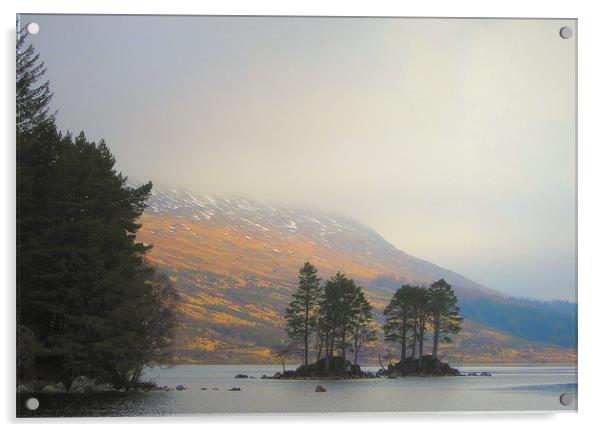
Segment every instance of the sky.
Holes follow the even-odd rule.
[[[27,15],[21,22],[38,22],[39,34],[29,37],[47,66],[59,128],[77,133],[83,129],[90,140],[105,139],[117,159],[118,170],[133,178],[205,193],[235,194],[280,205],[318,208],[348,215],[372,227],[402,251],[458,272],[490,288],[518,297],[576,300],[576,226],[575,91],[576,37],[564,39],[559,36],[561,26],[576,27],[573,20],[529,20],[441,19],[93,16]]]

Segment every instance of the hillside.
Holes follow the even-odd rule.
[[[178,334],[178,356],[181,361],[228,363],[267,361],[270,356],[270,347],[280,344],[284,337],[282,315],[295,286],[298,269],[306,260],[316,265],[323,279],[341,270],[364,286],[378,318],[395,288],[404,283],[427,284],[442,277],[454,286],[459,298],[476,317],[477,322],[468,321],[464,333],[458,340],[465,361],[573,361],[576,355],[574,348],[549,345],[539,336],[527,338],[512,326],[505,328],[497,323],[479,323],[479,315],[487,317],[487,311],[469,306],[475,302],[486,301],[496,305],[515,302],[458,274],[407,254],[397,249],[373,230],[349,218],[316,210],[281,208],[240,198],[199,195],[185,191],[156,189],[142,218],[139,240],[154,246],[148,258],[162,269],[182,292],[184,324]],[[445,349],[450,358],[459,357],[456,346]],[[386,348],[382,347],[367,355],[372,358]]]

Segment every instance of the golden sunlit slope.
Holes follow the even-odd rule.
[[[151,198],[149,207],[141,219],[142,226],[138,235],[138,240],[154,246],[148,258],[166,273],[181,292],[184,300],[181,308],[183,323],[177,334],[177,360],[184,362],[217,363],[242,363],[271,361],[270,347],[280,345],[284,339],[282,315],[296,283],[298,269],[306,261],[313,262],[323,280],[340,270],[363,285],[378,317],[392,294],[394,287],[404,283],[429,284],[436,279],[444,278],[453,284],[460,297],[503,297],[451,271],[410,256],[396,249],[372,230],[348,219],[315,211],[282,209],[237,198],[216,198],[179,191],[159,191]],[[459,357],[458,345],[465,361],[574,361],[574,350],[533,343],[468,322],[465,331],[457,340],[456,346],[447,349],[447,355],[454,358]],[[377,352],[384,352],[385,347],[381,346],[366,355],[374,362]]]

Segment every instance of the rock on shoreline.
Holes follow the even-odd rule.
[[[112,392],[139,391],[167,391],[171,390],[168,386],[159,387],[152,383],[139,383],[135,385],[125,387],[117,388],[112,384],[104,381],[98,378],[94,379],[84,376],[78,376],[73,380],[68,388],[61,382],[33,381],[17,385],[17,393],[21,394],[36,393],[51,393],[58,394],[62,393],[77,394]],[[186,389],[181,384],[175,388],[181,387],[181,389]]]

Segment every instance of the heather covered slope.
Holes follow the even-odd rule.
[[[479,322],[488,316],[485,309],[471,306],[485,300],[495,305],[508,304],[509,299],[458,274],[400,251],[371,229],[351,219],[315,210],[282,208],[238,198],[201,195],[179,190],[156,189],[143,216],[139,240],[155,245],[148,258],[163,269],[182,292],[185,300],[182,310],[185,323],[178,336],[178,355],[182,361],[229,363],[266,361],[270,356],[269,348],[279,344],[284,339],[282,315],[296,282],[296,275],[303,262],[309,261],[316,265],[323,279],[341,270],[364,286],[378,318],[394,289],[403,283],[426,284],[443,277],[452,284],[460,300]],[[546,345],[545,337],[520,334],[523,324],[503,327],[504,319],[486,327],[468,317],[466,329],[459,340],[465,361],[571,361],[576,357],[570,343],[563,347]],[[447,348],[446,354],[452,358],[459,357],[457,346]],[[381,346],[366,355],[374,359],[377,352],[385,349]]]

